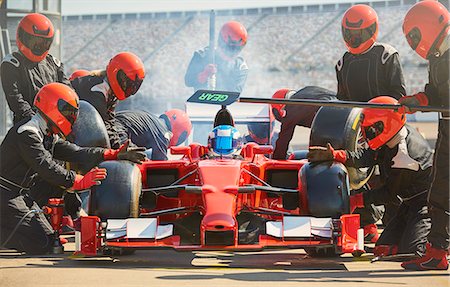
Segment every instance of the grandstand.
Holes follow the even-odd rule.
[[[133,97],[123,106],[144,108],[157,113],[170,106],[180,107],[193,90],[184,86],[184,74],[193,52],[208,44],[209,26],[208,11],[184,11],[186,12],[78,15],[63,16],[62,25],[62,58],[68,74],[77,69],[101,69],[106,66],[109,58],[116,53],[125,50],[133,51],[144,60],[148,74],[137,97]],[[284,87],[297,89],[307,85],[318,85],[332,90],[336,89],[334,66],[345,50],[340,31],[340,23],[343,13],[352,3],[228,10],[217,11],[216,26],[217,31],[225,21],[232,20],[241,21],[249,30],[249,40],[247,46],[242,53],[250,68],[249,75],[243,95],[269,97],[274,90]],[[427,64],[408,47],[401,30],[401,20],[406,11],[415,1],[386,1],[370,3],[376,10],[380,19],[379,41],[391,44],[399,50],[405,76],[408,92],[413,92],[422,88],[427,79]]]

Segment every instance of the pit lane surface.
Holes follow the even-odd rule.
[[[10,250],[0,250],[0,286],[109,286],[215,286],[293,286],[429,286],[450,286],[450,273],[442,271],[414,272],[404,271],[398,262],[383,262],[369,263],[373,257],[370,253],[357,259],[347,255],[338,258],[316,259],[307,257],[302,249],[238,253],[218,252],[178,252],[171,250],[141,250],[132,255],[116,257],[80,258],[70,258],[75,245],[71,241],[66,246],[66,252],[62,255],[36,256],[25,256]]]

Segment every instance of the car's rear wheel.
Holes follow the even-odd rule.
[[[349,109],[351,108],[321,107],[317,113],[312,124],[309,145],[312,146],[326,146],[328,142],[336,149],[343,149],[351,151],[355,151],[363,148],[364,144],[360,129],[360,117],[361,109],[357,108]],[[349,180],[351,189],[356,190],[362,187],[369,179],[374,169],[348,167]]]
[[[132,217],[138,217],[139,209],[139,200],[142,186],[140,170],[136,165],[127,161],[107,161],[100,164],[99,167],[107,169],[107,175],[106,179],[102,181],[100,185],[92,187],[91,192],[89,206],[89,214],[98,216],[103,220],[110,219],[122,219]]]

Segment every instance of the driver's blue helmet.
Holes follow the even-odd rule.
[[[217,155],[228,155],[238,152],[242,147],[242,139],[239,132],[235,127],[228,125],[219,125],[212,130],[209,135],[208,140],[208,146],[213,153]]]

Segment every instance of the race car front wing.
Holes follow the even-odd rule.
[[[239,244],[237,240],[225,246],[221,245],[202,244],[198,245],[187,245],[181,244],[180,236],[174,234],[173,224],[159,224],[158,218],[143,218],[109,219],[105,222],[101,222],[100,218],[95,216],[86,216],[81,218],[81,230],[76,232],[76,255],[93,256],[101,255],[105,249],[112,248],[140,249],[163,248],[171,248],[182,251],[207,250],[228,250],[232,251],[259,250],[266,248],[284,248],[321,247],[334,246],[338,251],[344,253],[363,252],[364,248],[363,241],[363,234],[360,228],[360,219],[358,214],[342,215],[339,219],[325,218],[318,218],[307,216],[282,216],[280,220],[270,220],[266,222],[266,233],[260,234],[257,244]]]

